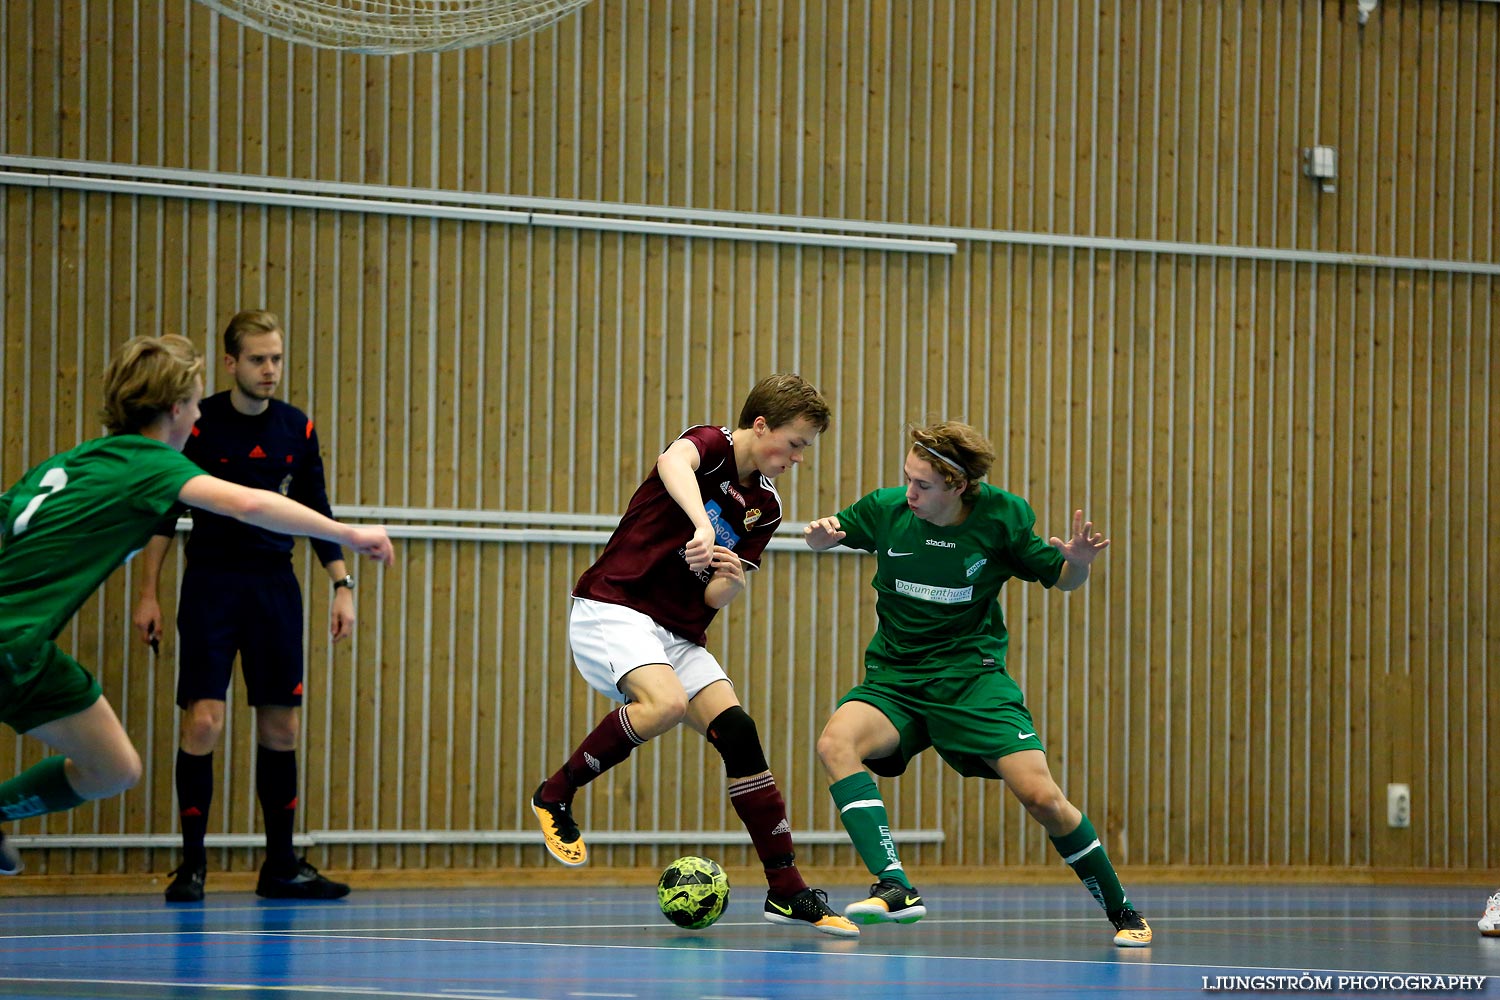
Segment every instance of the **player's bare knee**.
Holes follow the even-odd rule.
[[[1066,816],[1071,807],[1068,801],[1059,790],[1054,787],[1037,789],[1026,795],[1019,796],[1028,813],[1045,826],[1051,828],[1058,825]]]
[[[180,730],[182,748],[192,755],[204,755],[214,750],[222,734],[224,722],[222,703],[205,700],[195,702],[184,709]]]
[[[257,740],[258,745],[268,750],[280,752],[287,752],[296,750],[298,745],[298,735],[294,732],[277,731],[269,734],[264,732],[258,733]]]
[[[831,773],[840,773],[852,768],[858,769],[862,764],[851,740],[825,726],[817,741],[815,749],[817,755],[827,771]]]
[[[663,729],[671,729],[687,717],[687,694],[678,691],[675,696],[664,699],[657,705],[658,718],[660,718]]]
[[[268,707],[257,710],[257,738],[259,745],[274,751],[289,751],[296,750],[300,736],[300,719],[295,709],[272,708]]]
[[[134,747],[127,743],[116,758],[116,779],[118,787],[114,794],[128,790],[138,784],[143,774],[143,767],[141,759]]]
[[[217,721],[210,717],[189,715],[184,717],[181,729],[181,740],[182,748],[189,753],[200,756],[214,751],[222,733],[222,721]]]
[[[685,692],[680,690],[648,697],[631,703],[630,721],[637,734],[647,739],[663,734],[681,723],[687,715],[688,701]]]
[[[143,772],[142,762],[135,748],[126,740],[119,744],[110,746],[105,753],[91,760],[72,759],[72,764],[76,774],[69,775],[69,781],[80,796],[90,800],[107,798],[121,793],[135,786],[141,779]]]

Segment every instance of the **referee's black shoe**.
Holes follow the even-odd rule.
[[[202,863],[193,864],[185,861],[171,873],[173,879],[166,889],[164,895],[167,902],[179,903],[188,902],[200,902],[205,898],[206,864]]]
[[[342,898],[350,892],[350,886],[326,878],[304,858],[299,858],[291,871],[275,871],[268,860],[261,868],[256,890],[257,895],[265,898],[282,899],[329,900]]]

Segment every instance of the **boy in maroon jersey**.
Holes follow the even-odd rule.
[[[829,423],[829,409],[820,392],[795,373],[762,378],[746,399],[735,431],[701,424],[688,429],[666,449],[636,493],[599,558],[577,581],[570,619],[570,641],[578,669],[590,686],[624,705],[605,716],[560,769],[539,786],[531,801],[550,853],[566,866],[584,865],[587,850],[570,809],[577,789],[624,760],[636,747],[685,721],[706,737],[724,759],[731,802],[750,834],[770,886],[763,914],[772,923],[805,923],[834,936],[857,937],[859,928],[827,906],[826,893],[808,887],[796,867],[785,804],[767,764],[754,721],[741,706],[722,667],[704,645],[710,620],[745,589],[745,570],[754,570],[781,517],[781,501],[771,480],[791,469]]]

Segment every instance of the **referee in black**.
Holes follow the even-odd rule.
[[[196,510],[188,542],[177,621],[181,649],[176,702],[183,712],[175,778],[184,855],[164,895],[169,903],[202,901],[207,869],[205,837],[213,791],[213,754],[223,732],[226,697],[237,652],[250,705],[256,709],[256,787],[264,819],[267,855],[259,874],[256,893],[267,898],[336,899],[348,894],[349,886],[327,879],[293,849],[293,829],[298,802],[296,754],[304,680],[302,595],[291,562],[294,538]],[[224,364],[232,387],[202,400],[200,417],[183,452],[208,473],[245,486],[273,490],[331,517],[319,444],[312,422],[301,410],[273,397],[284,372],[284,338],[277,316],[265,311],[242,311],[230,320],[223,334]],[[164,521],[143,551],[134,625],[144,641],[154,644],[163,632],[157,593],[159,572],[175,531],[175,516]],[[336,642],[351,634],[354,625],[353,582],[338,544],[312,539],[315,552],[334,584],[330,634]]]

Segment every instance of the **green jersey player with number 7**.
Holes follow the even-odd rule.
[[[203,387],[203,362],[186,338],[171,336],[131,339],[115,354],[105,373],[105,422],[111,434],[47,459],[0,496],[0,721],[45,743],[57,753],[0,785],[0,823],[60,811],[122,792],[136,784],[141,772],[140,758],[92,674],[53,641],[76,611],[121,563],[144,545],[161,516],[183,503],[282,533],[308,535],[342,543],[389,566],[394,556],[384,527],[344,525],[273,492],[242,487],[208,475],[180,453],[198,417]],[[0,874],[17,874],[22,864],[0,830]]]

